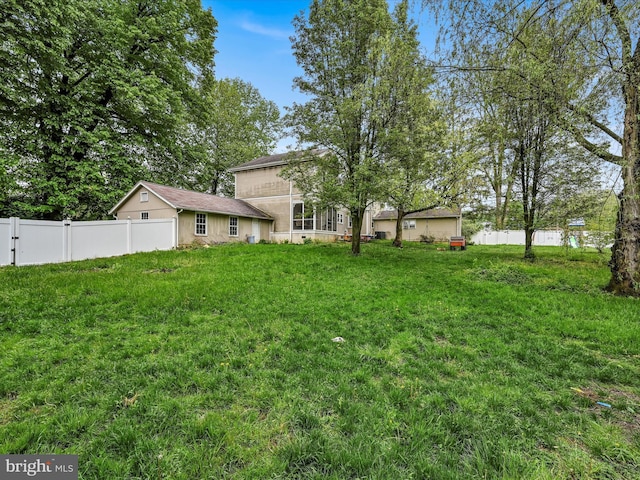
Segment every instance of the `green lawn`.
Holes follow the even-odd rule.
[[[539,248],[535,264],[522,261],[522,247],[471,247],[465,252],[438,251],[435,246],[409,245],[398,251],[385,242],[363,245],[363,255],[351,257],[348,245],[239,245],[147,254],[56,265],[0,269],[0,453],[78,453],[81,478],[252,479],[474,479],[640,479],[640,301],[614,297],[600,291],[608,279],[607,259],[595,253]]]

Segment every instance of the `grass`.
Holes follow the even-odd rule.
[[[0,269],[0,453],[66,453],[79,455],[80,478],[232,479],[419,479],[623,479],[640,478],[640,304],[637,299],[618,298],[601,292],[608,279],[607,259],[594,253],[539,247],[537,262],[523,262],[521,247],[470,247],[466,252],[437,251],[435,246],[408,245],[400,251],[385,242],[363,245],[363,256],[351,257],[348,245],[229,245],[215,248],[153,253],[56,265]]]

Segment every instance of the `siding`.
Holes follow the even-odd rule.
[[[130,199],[123,204],[117,212],[117,220],[125,220],[129,218],[136,220],[140,219],[141,211],[149,212],[149,219],[154,219],[171,218],[177,216],[177,212],[166,203],[144,188],[141,188],[132,195]],[[148,198],[148,202],[140,202],[140,192],[147,192]]]
[[[269,167],[251,170],[236,172],[236,187],[235,198],[240,199],[246,199],[284,195],[289,195],[290,191],[290,182],[280,177],[279,174],[282,170],[283,166]],[[294,193],[299,192],[294,189]]]
[[[179,244],[183,245],[195,243],[204,244],[209,244],[229,242],[242,242],[247,241],[248,236],[252,236],[252,219],[248,218],[238,217],[238,237],[233,237],[229,236],[229,215],[211,214],[207,214],[207,235],[195,235],[195,216],[196,212],[185,211],[180,214],[179,235]],[[269,221],[261,220],[260,232],[261,238],[269,240]]]
[[[436,241],[448,241],[450,237],[458,235],[457,231],[458,223],[456,218],[433,218],[429,219],[409,219],[416,222],[416,229],[403,229],[403,240],[410,241],[420,241],[422,235],[434,237]],[[395,239],[396,219],[390,220],[374,220],[375,231],[380,232],[386,232],[386,239]]]

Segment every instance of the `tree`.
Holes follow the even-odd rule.
[[[443,109],[439,107],[433,97],[432,91],[434,84],[431,72],[420,52],[416,25],[408,19],[408,4],[404,2],[398,5],[394,13],[393,32],[388,38],[387,52],[381,76],[386,79],[387,90],[386,95],[393,115],[380,136],[383,182],[380,201],[397,209],[396,234],[392,245],[402,247],[403,221],[406,215],[427,210],[450,202],[457,193],[459,184],[452,174],[459,165],[446,156],[444,142],[446,131]]]
[[[386,62],[397,53],[388,50],[393,44],[394,26],[401,8],[406,8],[406,1],[400,2],[395,19],[390,15],[386,0],[312,0],[307,18],[299,14],[293,21],[296,33],[292,40],[294,55],[304,74],[294,80],[295,87],[312,97],[307,103],[294,105],[288,116],[288,122],[300,143],[328,149],[330,155],[316,156],[311,163],[306,157],[292,162],[287,174],[320,204],[342,206],[350,210],[352,221],[352,254],[360,254],[360,235],[365,211],[372,202],[380,197],[383,190],[383,156],[381,137],[391,125],[396,114],[389,96],[395,78],[390,78]]]
[[[212,74],[216,23],[210,11],[203,10],[198,0],[177,0],[166,2],[103,0],[54,0],[46,2],[35,0],[7,0],[0,5],[0,23],[4,38],[0,44],[0,130],[6,133],[0,138],[1,168],[15,172],[15,182],[10,187],[13,206],[20,214],[45,218],[100,218],[150,166],[176,157],[175,147],[179,142],[178,134],[196,104],[195,79]]]
[[[192,121],[184,126],[180,144],[183,162],[173,165],[159,164],[159,170],[154,172],[154,177],[164,183],[216,195],[234,196],[234,185],[233,176],[228,172],[229,168],[270,153],[281,135],[280,115],[276,104],[263,98],[254,86],[240,79],[219,79],[208,78],[199,88],[202,105]]]
[[[610,290],[620,294],[637,295],[640,290],[640,163],[640,127],[638,90],[640,86],[640,49],[638,44],[640,5],[635,1],[617,0],[535,1],[524,4],[510,0],[482,1],[448,1],[453,18],[449,22],[452,43],[457,54],[479,46],[490,50],[498,37],[509,43],[519,43],[529,65],[533,69],[546,65],[549,69],[549,76],[538,87],[545,90],[548,98],[553,99],[555,125],[567,131],[587,151],[621,167],[624,184],[620,196],[620,208],[615,241],[612,249]],[[559,28],[563,35],[560,42],[567,54],[555,69],[522,39],[531,25]],[[515,28],[502,20],[515,12],[523,12],[523,22]],[[611,147],[609,141],[619,144],[619,155]],[[615,124],[621,125],[621,134],[616,131]],[[475,68],[498,68],[492,65]],[[443,3],[424,1],[431,5]]]

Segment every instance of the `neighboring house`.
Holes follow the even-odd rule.
[[[252,241],[257,242],[262,239],[269,240],[273,221],[269,215],[248,203],[241,200],[200,193],[142,181],[136,184],[109,213],[120,219],[141,219],[178,218],[178,245],[197,243],[208,244],[235,241]]]
[[[462,218],[460,210],[452,210],[441,208],[410,214],[404,217],[403,222],[403,240],[410,241],[417,241],[426,240],[431,238],[435,241],[447,241],[453,236],[461,236],[461,230]],[[395,239],[396,225],[398,216],[396,210],[386,210],[380,212],[374,217],[373,221],[376,232],[384,232],[384,238],[389,239]]]
[[[274,220],[273,228],[271,232],[271,240],[275,242],[285,242],[300,243],[307,239],[326,241],[334,241],[351,233],[351,220],[348,210],[331,208],[320,211],[314,208],[309,202],[305,202],[303,194],[292,181],[284,179],[280,175],[294,153],[284,153],[258,158],[230,169],[235,175],[235,196],[268,213]],[[366,211],[361,234],[369,236],[373,235],[372,211]],[[316,155],[325,155],[328,151],[318,151]]]

